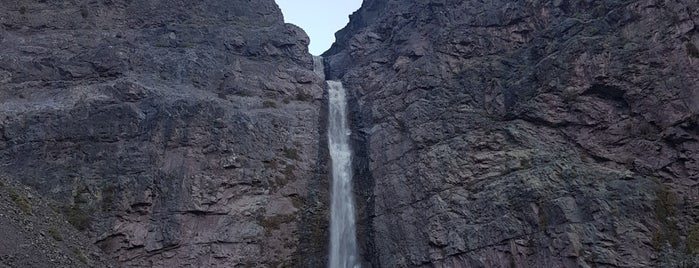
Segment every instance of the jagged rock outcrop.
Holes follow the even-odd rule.
[[[351,16],[349,26],[337,33],[337,41],[325,55],[328,77],[342,80],[352,96],[358,210],[365,267],[699,267],[699,87],[699,6],[696,1],[605,0],[601,1],[555,0],[547,1],[365,0],[360,10]]]
[[[283,22],[281,13],[273,0],[249,1],[129,1],[125,0],[33,1],[4,1],[0,10],[0,173],[14,178],[58,202],[57,208],[119,265],[134,267],[242,267],[315,266],[323,260],[325,245],[327,183],[324,164],[324,133],[321,126],[322,80],[313,72],[311,55],[307,52],[308,38],[300,28]]]

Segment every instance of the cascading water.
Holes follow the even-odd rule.
[[[313,56],[313,69],[316,74],[323,80],[325,80],[324,67],[323,61],[323,57],[319,56]]]
[[[328,131],[329,147],[332,163],[332,174],[333,180],[332,185],[330,234],[331,238],[330,268],[351,268],[358,267],[357,260],[356,236],[352,187],[351,152],[349,145],[349,139],[350,131],[347,124],[345,91],[340,81],[327,81],[329,96],[329,120]]]
[[[329,103],[328,128],[328,137],[332,166],[332,189],[331,198],[330,245],[329,268],[359,268],[356,240],[356,233],[352,187],[352,179],[351,160],[352,154],[349,144],[350,129],[347,120],[347,103],[342,83],[338,81],[326,81],[328,86]],[[323,73],[322,58],[314,58],[314,69]]]

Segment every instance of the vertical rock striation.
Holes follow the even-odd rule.
[[[328,79],[341,79],[349,92],[356,156],[355,165],[360,246],[366,267],[592,267],[691,267],[699,265],[699,202],[699,22],[697,1],[612,1],[472,1],[438,0],[420,1],[366,0],[345,29],[337,33],[337,41],[325,55]]]
[[[85,231],[116,263],[131,267],[241,267],[316,266],[324,261],[327,224],[327,182],[323,158],[327,158],[321,112],[322,80],[313,71],[312,56],[307,52],[308,38],[300,28],[283,22],[281,13],[273,1],[128,1],[124,0],[32,1],[9,0],[0,6],[0,175],[11,176],[59,202],[58,207],[76,227]]]

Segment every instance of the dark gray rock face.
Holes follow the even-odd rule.
[[[585,1],[563,0],[544,1],[366,0],[360,10],[351,16],[350,24],[336,35],[338,42],[325,54],[328,77],[342,80],[352,95],[353,118],[360,239],[366,267],[694,267],[699,265],[699,94],[699,4],[695,1]]]
[[[87,1],[4,1],[0,10],[0,173],[13,177],[59,202],[57,210],[64,211],[75,226],[87,232],[93,241],[119,265],[141,267],[276,267],[280,265],[318,266],[325,254],[325,244],[327,183],[324,171],[321,119],[322,80],[312,71],[312,56],[307,52],[308,38],[300,28],[283,22],[281,13],[273,1],[161,1],[91,0]]]

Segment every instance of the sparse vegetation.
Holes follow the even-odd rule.
[[[314,214],[311,214],[309,221],[308,221],[311,225],[310,236],[313,241],[324,241],[327,237],[327,230],[328,226],[321,223],[325,223],[328,221],[324,217],[324,213],[320,213],[320,210],[316,209]]]
[[[255,96],[252,92],[244,89],[240,90],[238,90],[234,92],[235,95],[243,97],[250,97]]]
[[[303,202],[302,198],[298,195],[293,195],[289,196],[291,199],[292,203],[295,208],[301,208],[303,206]]]
[[[91,219],[88,213],[82,209],[78,206],[74,206],[65,209],[64,212],[69,222],[70,223],[79,230],[85,230],[89,226]]]
[[[170,40],[168,39],[158,39],[154,44],[155,47],[170,47]],[[167,76],[162,73],[160,73],[161,78]],[[168,79],[163,79],[166,80]]]
[[[676,213],[676,209],[674,205],[676,200],[674,193],[670,191],[667,187],[662,187],[656,191],[657,200],[655,200],[655,210],[657,218],[663,218],[674,217]]]
[[[62,241],[63,239],[63,238],[60,232],[55,226],[50,226],[48,230],[48,234],[55,240],[58,241]]]
[[[190,42],[184,41],[177,44],[181,47],[188,48],[190,48],[194,46],[195,45]]]
[[[265,229],[265,235],[270,236],[272,231],[276,229],[279,229],[280,225],[293,222],[296,218],[296,214],[289,214],[287,215],[276,215],[271,217],[265,218],[261,220],[261,224]]]
[[[19,9],[19,13],[23,15],[27,13],[27,7],[25,6],[21,6]]]
[[[694,224],[690,226],[686,242],[687,252],[691,254],[699,254],[699,224]]]
[[[159,71],[159,76],[161,80],[169,80],[170,78],[169,74],[167,72],[163,71],[161,71],[160,73]],[[157,43],[156,46],[158,45]]]
[[[293,177],[293,172],[295,171],[296,167],[292,165],[288,165],[285,167],[284,174],[287,179],[289,179]]]
[[[676,200],[675,194],[664,186],[655,191],[657,197],[654,203],[654,210],[657,222],[660,226],[653,234],[652,242],[655,249],[659,251],[663,249],[665,243],[668,242],[673,248],[677,248],[679,245],[679,231],[677,226],[676,217],[677,210],[675,206]]]
[[[12,189],[7,190],[8,194],[8,195],[18,207],[22,213],[29,215],[33,214],[32,213],[32,208],[28,200],[27,199],[26,195],[18,193]]]
[[[80,249],[76,247],[72,247],[71,250],[73,253],[78,259],[80,261],[83,263],[87,263],[87,259]]]
[[[688,55],[695,58],[699,58],[699,49],[691,42],[686,42],[685,45]]]
[[[284,154],[286,158],[294,160],[300,160],[300,158],[299,154],[297,150],[293,148],[287,148],[289,147],[285,148],[284,149]]]
[[[80,14],[82,18],[87,18],[89,16],[89,12],[87,6],[83,5],[80,8]]]
[[[619,210],[618,209],[614,209],[611,211],[611,215],[614,217],[619,217],[621,214]]]
[[[574,89],[565,89],[564,91],[563,89],[561,96],[564,102],[568,104],[570,104],[576,101],[578,97],[578,95],[575,91]]]
[[[544,208],[545,203],[542,201],[540,201],[538,205],[539,209],[538,222],[539,226],[538,226],[541,231],[545,230],[547,229],[549,225],[548,216]]]
[[[275,191],[282,187],[288,183],[288,179],[286,177],[282,176],[280,177],[275,177],[274,181],[274,185],[271,188]]]
[[[278,168],[278,164],[276,159],[272,159],[272,160],[264,162],[265,166],[268,168],[272,169],[276,169]]]
[[[288,268],[286,267],[295,267],[296,260],[286,260],[282,262],[271,262],[268,267]]]
[[[115,192],[115,188],[113,186],[109,186],[102,189],[102,194],[101,207],[102,211],[108,211],[112,210],[112,206],[114,199]]]
[[[296,95],[296,99],[299,101],[307,102],[311,100],[312,100],[312,96],[310,94],[302,93],[304,92],[300,92]]]
[[[263,107],[266,108],[277,108],[277,106],[276,102],[270,100],[267,100],[263,101]]]
[[[652,236],[651,241],[653,248],[657,251],[661,251],[663,247],[663,245],[665,241],[664,236],[661,230],[657,230],[652,233]]]

